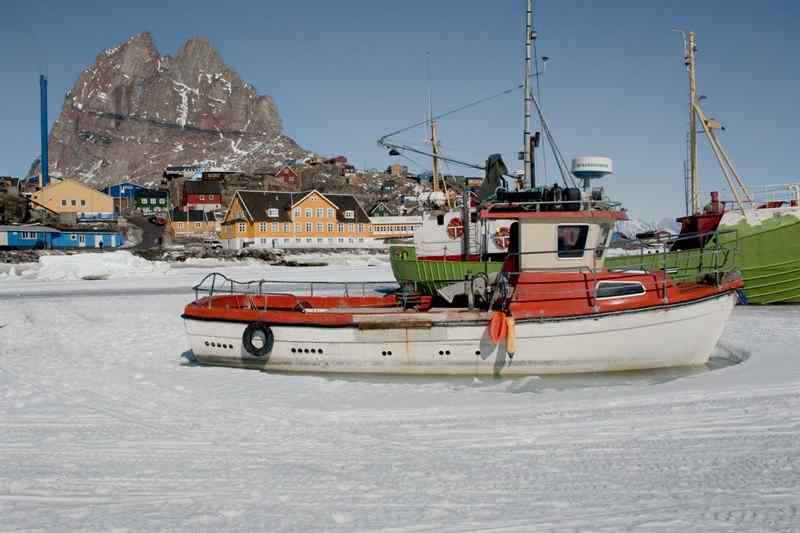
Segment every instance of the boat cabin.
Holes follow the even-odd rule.
[[[508,263],[504,270],[512,272],[541,271],[567,271],[596,270],[604,267],[605,251],[609,243],[615,223],[620,220],[628,220],[624,211],[618,210],[541,211],[527,210],[523,207],[507,206],[502,210],[490,205],[481,214],[482,219],[490,220],[495,219],[513,220],[510,229]]]

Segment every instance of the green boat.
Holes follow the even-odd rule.
[[[503,261],[467,261],[459,259],[451,260],[417,260],[415,245],[397,245],[390,247],[390,260],[393,274],[400,284],[412,286],[418,293],[434,295],[438,289],[456,281],[464,280],[467,276],[474,276],[478,274],[489,274],[499,272],[503,265]]]
[[[746,209],[744,214],[737,212],[730,212],[723,215],[714,238],[693,254],[691,250],[667,252],[667,266],[687,272],[699,267],[704,259],[708,261],[707,250],[717,245],[731,249],[735,254],[735,263],[742,275],[745,284],[743,292],[746,302],[752,304],[800,303],[800,208],[791,205],[791,200],[787,207]],[[606,263],[609,268],[624,269],[649,269],[662,259],[660,252],[649,254],[643,252],[607,258]]]

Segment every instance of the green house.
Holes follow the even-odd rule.
[[[169,196],[169,192],[165,190],[142,189],[135,192],[134,208],[143,214],[150,215],[159,212],[167,211],[171,208]]]

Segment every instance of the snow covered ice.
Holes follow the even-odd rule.
[[[132,265],[86,281],[84,267],[29,265],[0,278],[0,531],[39,530],[81,531],[246,530],[275,531],[621,531],[796,531],[800,529],[800,316],[799,306],[738,307],[726,328],[712,369],[685,369],[612,375],[506,379],[382,378],[291,375],[195,366],[187,360],[188,345],[179,315],[193,295],[190,287],[213,269],[240,280],[256,278],[379,281],[392,279],[387,264],[362,264],[307,268],[269,267],[256,263],[173,266]]]

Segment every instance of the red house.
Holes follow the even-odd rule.
[[[187,180],[184,184],[183,197],[181,207],[191,210],[214,211],[222,208],[222,191],[221,184],[217,181],[199,181]]]
[[[280,178],[286,185],[293,186],[299,186],[299,176],[291,167],[285,166],[276,173],[276,177]]]

